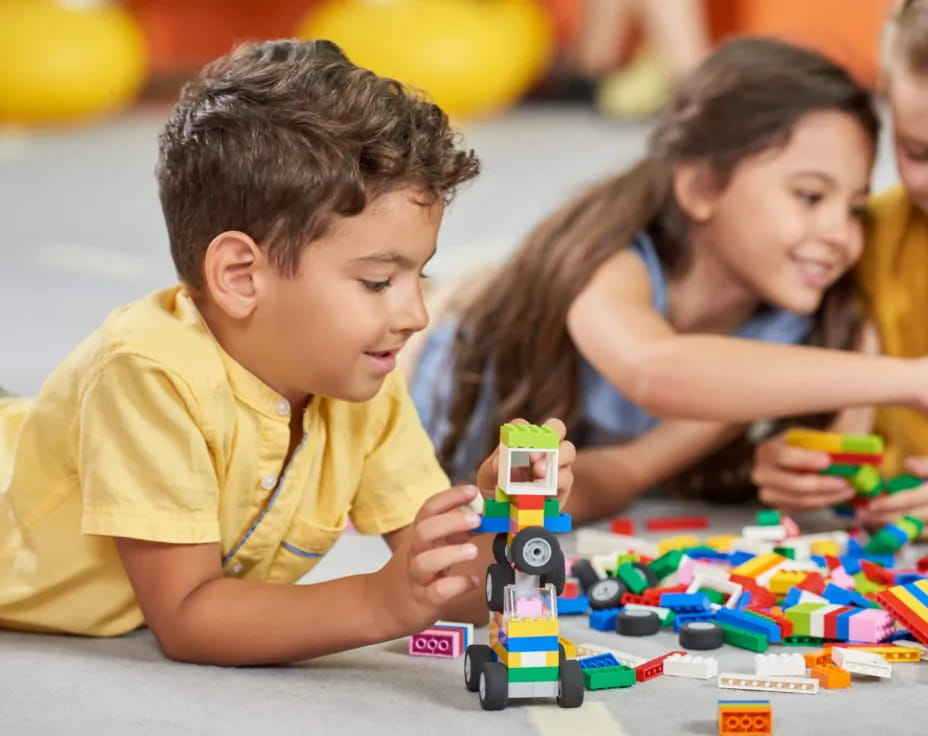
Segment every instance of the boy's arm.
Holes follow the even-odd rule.
[[[761,341],[706,334],[680,334],[651,306],[649,280],[644,266],[634,253],[625,250],[602,266],[568,311],[568,329],[579,350],[604,377],[638,405],[659,416],[734,422],[839,410],[846,407],[891,404],[924,407],[928,401],[928,371],[923,360],[911,360],[808,347],[772,344]]]

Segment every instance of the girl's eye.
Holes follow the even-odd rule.
[[[864,219],[866,215],[866,207],[862,205],[851,207],[850,213],[853,219]]]
[[[821,193],[804,190],[797,190],[795,193],[798,198],[808,205],[813,206],[822,200],[822,196]]]
[[[906,157],[911,161],[915,163],[923,163],[928,162],[928,152],[912,152],[906,151]]]
[[[378,281],[360,280],[360,282],[366,290],[374,293],[378,293],[389,287],[392,281],[388,280]]]

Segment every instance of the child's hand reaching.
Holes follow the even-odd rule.
[[[843,477],[819,475],[818,472],[828,467],[831,462],[827,453],[790,446],[785,442],[785,433],[769,439],[758,446],[755,452],[752,480],[759,488],[759,500],[768,505],[788,512],[822,508],[848,501],[855,495],[850,483]]]
[[[576,458],[576,450],[572,442],[564,440],[567,428],[559,418],[548,419],[544,424],[554,430],[560,439],[558,458],[558,478],[557,497],[562,508],[571,490],[573,480],[573,464]],[[477,484],[484,496],[493,496],[497,483],[499,468],[499,447],[481,465],[477,477]],[[516,468],[516,472],[524,473],[524,477],[516,479],[525,482],[544,478],[547,471],[547,462],[545,453],[540,451],[529,455],[531,464],[528,468]],[[523,419],[514,419],[509,423],[525,425],[529,423]]]
[[[857,518],[861,523],[869,527],[880,527],[898,520],[902,515],[910,515],[928,522],[928,484],[923,484],[915,488],[888,495],[884,494],[873,499],[869,504],[858,509]],[[906,472],[923,479],[928,479],[928,456],[917,456],[906,459],[905,464]]]

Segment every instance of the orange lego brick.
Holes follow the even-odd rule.
[[[850,673],[846,670],[840,668],[833,664],[821,664],[810,667],[810,676],[818,680],[822,688],[829,689],[849,688],[851,683]]]
[[[772,736],[772,708],[767,700],[755,700],[753,701],[719,701],[719,736]]]

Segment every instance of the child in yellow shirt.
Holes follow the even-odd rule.
[[[878,336],[879,349],[888,356],[909,358],[928,355],[928,217],[928,0],[904,0],[896,5],[884,36],[884,92],[892,113],[895,159],[902,184],[871,200],[867,242],[857,272]],[[813,507],[822,495],[847,484],[844,479],[811,474],[829,464],[824,454],[787,447],[780,436],[758,447],[754,473],[762,501],[787,508]],[[915,409],[893,406],[879,408],[873,413],[858,413],[858,421],[841,426],[846,431],[877,432],[886,439],[885,474],[908,472],[928,479],[928,414]],[[928,485],[876,499],[858,514],[861,522],[876,525],[888,523],[907,513],[928,520]]]
[[[479,518],[466,508],[478,489],[448,485],[394,363],[407,338],[427,324],[420,286],[421,270],[433,254],[444,205],[479,169],[474,153],[460,149],[440,108],[351,63],[329,42],[278,41],[246,45],[208,66],[184,92],[160,138],[159,187],[173,258],[181,283],[116,311],[53,372],[34,401],[0,398],[0,561],[0,628],[115,636],[147,623],[171,659],[222,664],[268,663],[300,659],[401,636],[426,628],[439,616],[485,620],[485,598],[476,577],[492,558],[488,540],[469,541]],[[349,517],[360,532],[383,535],[395,554],[377,573],[303,586],[288,586],[310,570],[345,529]],[[572,446],[561,446],[561,488],[569,489]],[[489,458],[477,485],[493,488],[493,458]]]

